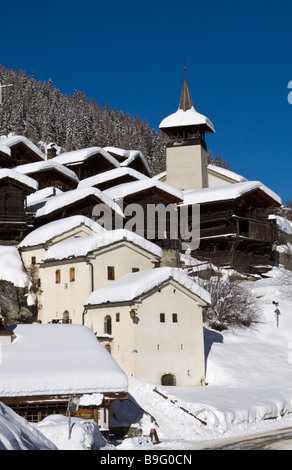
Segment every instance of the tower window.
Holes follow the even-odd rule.
[[[165,313],[160,313],[160,322],[163,323],[165,322]]]

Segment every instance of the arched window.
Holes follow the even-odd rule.
[[[166,374],[161,377],[161,385],[168,386],[175,386],[176,382],[175,376],[172,374]]]
[[[112,321],[111,316],[107,315],[104,320],[104,333],[110,335],[112,334]]]

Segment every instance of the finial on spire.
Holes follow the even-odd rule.
[[[186,82],[186,69],[187,71],[186,65],[187,61],[185,59],[184,62],[184,78]]]
[[[183,109],[181,110],[186,111],[189,109],[193,107],[193,105],[190,92],[186,78],[186,60],[184,60],[184,82],[180,100],[179,109]]]

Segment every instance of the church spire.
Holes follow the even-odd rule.
[[[181,96],[179,105],[179,109],[181,109],[184,111],[186,111],[192,108],[193,106],[192,100],[189,88],[186,77],[186,65],[184,68],[184,81]]]

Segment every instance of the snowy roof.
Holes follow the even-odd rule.
[[[33,396],[63,394],[127,392],[127,377],[108,352],[97,340],[93,332],[88,327],[77,325],[21,324],[15,326],[13,331],[15,338],[12,343],[1,348],[2,355],[0,365],[0,397]]]
[[[2,144],[1,143],[1,139],[0,142],[0,151],[1,153],[7,155],[5,156],[11,157],[11,149],[9,147]]]
[[[108,303],[125,302],[130,302],[140,297],[151,290],[170,280],[174,280],[180,285],[199,297],[200,298],[207,303],[210,303],[210,296],[208,292],[202,288],[183,272],[179,268],[163,267],[138,272],[130,274],[94,291],[89,297],[86,302],[86,305],[100,305]]]
[[[276,215],[272,214],[269,216],[269,220],[275,220],[278,230],[279,230],[289,235],[292,235],[292,221],[289,220],[283,217]]]
[[[19,172],[23,174],[30,174],[35,173],[40,171],[44,171],[53,169],[60,173],[64,174],[66,176],[77,183],[80,181],[77,176],[74,172],[63,165],[55,161],[51,160],[46,160],[46,161],[30,163],[28,164],[20,165],[14,168],[14,170]]]
[[[83,162],[89,158],[96,156],[101,155],[109,162],[115,167],[120,167],[119,162],[111,155],[102,148],[98,147],[92,147],[88,148],[63,153],[52,159],[52,160],[60,163],[64,165],[73,165],[78,164]]]
[[[104,147],[104,149],[112,155],[121,158],[122,156],[123,160],[120,164],[122,167],[126,166],[126,167],[130,165],[133,161],[138,160],[136,159],[141,160],[141,161],[147,170],[148,174],[151,175],[151,171],[146,159],[144,155],[140,151],[136,150],[126,150],[114,147]]]
[[[38,189],[38,182],[31,178],[25,175],[23,175],[16,171],[11,169],[3,168],[4,169],[0,169],[0,180],[6,178],[11,179],[16,181],[22,185],[24,185],[35,191],[36,190]]]
[[[83,225],[90,228],[95,233],[106,231],[100,225],[87,217],[80,215],[76,215],[51,222],[40,227],[36,229],[27,235],[21,242],[17,247],[22,248],[43,245],[47,243],[56,237],[64,234],[75,228],[79,227]]]
[[[183,196],[182,192],[171,186],[158,180],[151,178],[147,178],[147,179],[135,182],[136,181],[116,186],[105,191],[104,190],[105,194],[114,200],[120,199],[128,196],[134,194],[139,193],[148,189],[155,188],[159,190],[169,194],[179,200],[183,201]]]
[[[28,139],[26,137],[22,136],[8,136],[10,137],[1,136],[0,138],[0,142],[1,144],[10,148],[21,143],[28,147],[29,148],[43,160],[47,159],[46,158],[45,154],[34,144]]]
[[[78,189],[79,188],[94,186],[98,186],[98,185],[108,181],[112,181],[116,179],[127,175],[131,177],[136,180],[142,180],[148,177],[139,172],[131,168],[125,167],[117,168],[103,172],[99,174],[89,177],[80,181],[78,185]]]
[[[36,217],[41,217],[50,214],[59,209],[91,196],[94,197],[102,203],[106,205],[122,217],[124,217],[123,213],[118,205],[111,199],[101,191],[96,188],[91,187],[87,188],[77,189],[60,194],[49,198],[41,208],[36,211]]]
[[[184,201],[181,206],[196,204],[200,204],[219,201],[236,199],[248,193],[253,191],[260,190],[266,194],[269,198],[273,199],[276,203],[280,204],[281,200],[279,196],[272,191],[260,182],[258,181],[250,181],[234,184],[229,184],[216,187],[200,189],[201,190],[190,190],[184,191]]]
[[[4,246],[0,245],[0,278],[1,280],[10,282],[17,287],[26,287],[28,284],[28,277],[24,269],[22,261],[19,253],[17,247],[13,246]]]
[[[41,203],[45,203],[47,199],[58,194],[63,194],[63,191],[58,188],[56,188],[52,186],[50,186],[37,191],[27,196],[27,206],[28,208]]]
[[[209,164],[207,168],[208,168],[208,171],[216,173],[222,176],[222,177],[226,177],[233,180],[237,182],[244,182],[248,181],[246,178],[232,171],[215,165]]]
[[[214,133],[215,131],[212,122],[208,118],[201,114],[197,112],[193,106],[191,108],[185,111],[183,109],[179,109],[174,113],[162,120],[159,126],[160,130],[175,128],[179,127],[202,126],[207,127],[208,131]]]
[[[95,234],[81,237],[77,239],[71,239],[63,241],[52,246],[48,249],[45,255],[42,259],[41,262],[52,260],[61,260],[65,259],[85,256],[89,253],[117,243],[126,241],[156,256],[160,257],[162,256],[162,252],[161,248],[138,235],[130,231],[123,229],[117,229],[119,230],[105,231]]]

